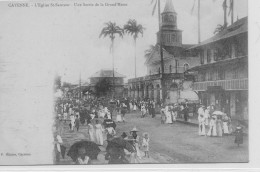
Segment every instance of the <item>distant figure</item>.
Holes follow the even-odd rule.
[[[70,120],[71,131],[74,131],[75,123],[75,116],[74,115],[70,115],[70,118],[71,122]]]
[[[96,142],[96,135],[94,126],[90,123],[88,125],[88,132],[90,137],[90,141],[95,142]]]
[[[95,130],[96,134],[96,143],[99,145],[103,145],[103,132],[102,134],[103,129],[101,124],[100,124],[98,120],[96,120],[96,126],[95,124],[96,132]]]
[[[239,122],[238,124],[235,131],[235,139],[234,143],[236,143],[239,148],[240,143],[241,144],[243,144],[243,130],[242,126],[240,126]]]
[[[216,116],[213,116],[210,121],[209,127],[210,127],[208,132],[207,135],[210,136],[217,136],[216,127]]]
[[[77,130],[78,132],[80,123],[79,117],[77,114],[75,121],[75,127]]]
[[[143,136],[144,136],[142,144],[145,155],[146,158],[146,155],[149,159],[149,143],[150,141],[148,133],[144,133]]]

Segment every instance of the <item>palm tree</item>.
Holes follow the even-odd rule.
[[[137,24],[136,20],[133,20],[129,19],[127,23],[127,24],[124,25],[124,30],[127,34],[131,34],[131,37],[132,35],[134,39],[135,55],[135,79],[136,77],[136,41],[138,37],[139,33],[140,34],[143,36],[144,27],[140,24]]]
[[[155,45],[150,45],[148,49],[146,50],[145,51],[145,58],[147,58],[147,59],[151,56],[154,51],[158,51],[158,50],[160,46],[157,44],[158,45],[153,46]]]
[[[114,85],[114,44],[115,36],[118,35],[121,37],[123,37],[124,31],[123,29],[116,25],[116,23],[114,22],[109,21],[108,23],[105,23],[105,27],[101,30],[101,32],[99,36],[100,39],[102,36],[105,37],[109,36],[109,37],[111,41],[110,51],[112,54],[112,55],[113,61],[112,59],[113,67],[113,87]],[[114,91],[113,92],[114,94]]]
[[[214,35],[215,34],[222,32],[225,28],[225,25],[218,24],[214,31]]]

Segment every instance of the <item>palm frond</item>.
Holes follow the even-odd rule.
[[[155,4],[153,8],[152,15],[153,16],[155,12],[157,5],[157,1],[159,0],[156,0]]]

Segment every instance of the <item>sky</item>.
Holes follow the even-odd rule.
[[[146,74],[144,51],[156,43],[156,33],[158,30],[158,18],[157,13],[152,17],[152,9],[151,0],[95,0],[87,0],[83,1],[77,1],[78,4],[105,3],[111,3],[118,2],[127,4],[127,6],[106,7],[74,6],[74,1],[59,1],[59,3],[70,4],[70,7],[52,7],[36,8],[31,2],[32,7],[28,8],[14,8],[8,7],[9,2],[0,2],[0,61],[14,64],[5,70],[14,71],[10,68],[20,68],[13,73],[9,73],[9,78],[19,75],[27,75],[38,71],[39,75],[32,75],[40,85],[41,78],[47,76],[43,74],[46,69],[51,73],[57,73],[62,76],[62,81],[77,83],[81,72],[82,81],[87,81],[90,76],[101,69],[112,69],[112,58],[109,49],[111,43],[109,38],[99,38],[99,35],[106,22],[111,21],[122,27],[129,19],[136,19],[138,24],[142,24],[145,28],[144,35],[138,37],[136,50],[137,58],[137,78]],[[175,10],[178,14],[178,28],[183,30],[183,44],[196,44],[198,39],[197,36],[197,18],[196,3],[194,12],[191,15],[191,11],[194,1],[192,0],[172,0]],[[133,37],[126,35],[122,38],[116,36],[115,43],[115,70],[120,73],[126,76],[126,79],[134,77],[134,54]],[[218,24],[223,24],[223,17],[222,0],[201,0],[201,39],[202,41],[212,36],[215,28]],[[247,0],[235,0],[235,19],[247,16]],[[161,11],[163,11],[166,0],[161,0]],[[43,1],[47,4],[52,1]],[[19,65],[15,66],[14,62]],[[23,80],[21,84],[25,84]]]

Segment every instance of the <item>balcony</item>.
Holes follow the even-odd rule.
[[[154,75],[148,75],[143,77],[133,78],[128,80],[128,83],[138,82],[142,82],[146,81],[155,80],[161,79],[162,75],[163,74],[156,74]],[[165,73],[164,76],[166,79],[179,79],[184,78],[184,74],[182,73]]]
[[[248,78],[242,78],[244,79],[239,79],[225,80],[211,81],[199,82],[195,82],[193,86],[193,90],[196,91],[205,91],[207,90],[209,86],[220,86],[225,90],[248,90]]]

